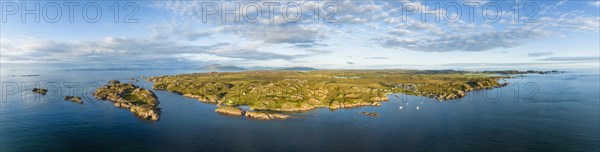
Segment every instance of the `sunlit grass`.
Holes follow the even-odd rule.
[[[338,108],[371,105],[379,105],[380,101],[387,100],[386,93],[403,93],[436,98],[442,100],[463,97],[466,91],[496,87],[504,85],[498,82],[503,77],[480,73],[453,71],[426,71],[404,70],[318,70],[309,72],[293,71],[257,71],[186,74],[171,76],[154,77],[147,79],[155,83],[153,87],[157,89],[166,90],[204,101],[218,103],[229,106],[249,105],[252,109],[289,111],[306,110],[319,107]]]

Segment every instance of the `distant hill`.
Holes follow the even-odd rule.
[[[173,70],[173,68],[81,68],[79,69],[64,69],[64,71],[124,71],[141,70]]]
[[[195,69],[207,71],[242,71],[247,69],[245,69],[240,67],[228,65],[212,64],[210,65],[208,65],[196,68]]]
[[[288,67],[284,68],[277,69],[279,70],[291,70],[306,71],[313,70],[317,70],[317,69],[310,67]]]

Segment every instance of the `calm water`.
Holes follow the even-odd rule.
[[[200,151],[229,151],[234,150],[279,151],[287,150],[300,151],[332,150],[339,151],[512,151],[518,150],[557,151],[600,151],[600,115],[599,72],[583,72],[573,71],[557,75],[528,75],[524,78],[508,79],[513,86],[469,93],[466,98],[444,102],[437,102],[431,99],[398,94],[379,107],[366,107],[332,111],[324,109],[295,114],[299,118],[282,121],[263,121],[220,115],[213,112],[216,106],[163,91],[155,91],[159,98],[162,115],[159,122],[148,122],[137,118],[127,110],[114,107],[110,102],[94,100],[88,92],[92,92],[95,84],[100,85],[110,79],[116,79],[126,82],[132,77],[190,73],[195,71],[163,71],[142,70],[138,71],[2,71],[3,90],[0,111],[0,151]],[[45,96],[37,96],[30,93],[36,82],[50,86],[50,92]],[[68,95],[71,89],[78,96],[84,96],[84,105],[62,100],[62,96]],[[368,117],[358,113],[362,111],[379,112],[380,117]],[[79,82],[78,88],[69,89],[65,83]],[[152,85],[142,80],[137,85],[150,89]],[[60,86],[61,95],[57,95],[56,86]],[[41,76],[22,77],[22,75],[34,74]]]

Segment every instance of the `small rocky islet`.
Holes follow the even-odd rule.
[[[376,117],[380,115],[379,113],[375,112],[359,112],[359,113],[367,116]]]
[[[83,102],[80,97],[70,96],[65,96],[64,99],[65,100],[74,102],[79,103],[83,103]],[[46,89],[34,88],[33,87],[32,92],[38,93],[42,95],[44,95],[49,91]]]
[[[83,103],[82,99],[80,97],[72,96],[65,96],[64,99],[65,100],[74,102],[79,103]]]
[[[47,89],[35,88],[34,89],[33,87],[32,92],[38,93],[42,95],[44,95],[49,91]]]
[[[114,102],[114,106],[121,108],[125,108],[129,109],[132,113],[141,118],[148,120],[157,121],[160,117],[160,108],[157,107],[159,103],[156,95],[152,91],[141,88],[131,83],[122,83],[116,80],[112,80],[107,82],[109,84],[97,89],[93,94],[97,99],[104,100],[108,100]]]

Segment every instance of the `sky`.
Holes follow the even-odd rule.
[[[518,70],[535,69],[600,69],[600,1],[564,0],[535,1],[511,0],[494,1],[478,0],[413,1],[405,0],[305,1],[99,1],[59,1],[2,1],[0,9],[2,20],[0,24],[0,61],[2,69],[41,69],[138,68],[190,68],[212,64],[231,65],[248,68],[267,67],[289,67],[302,66],[323,69],[453,69],[457,70],[498,69],[514,69]]]

